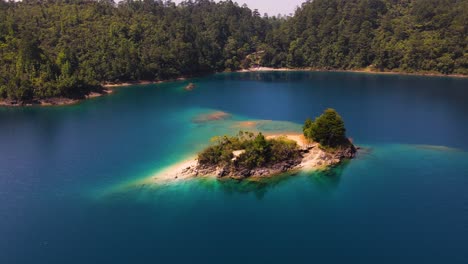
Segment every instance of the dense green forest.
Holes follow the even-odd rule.
[[[260,167],[269,166],[283,162],[300,159],[301,157],[298,145],[295,141],[284,138],[267,139],[262,133],[255,134],[251,132],[240,131],[237,136],[230,137],[226,136],[215,138],[215,144],[202,151],[198,156],[198,161],[200,165],[233,167],[238,169],[243,168],[252,169]],[[233,152],[242,150],[238,157],[235,157]]]
[[[303,5],[292,18],[287,21],[266,40],[270,45],[268,52],[268,59],[264,63],[271,66],[310,67],[325,69],[357,69],[370,67],[376,70],[388,70],[410,72],[430,72],[468,74],[468,0],[313,0]]]
[[[102,83],[144,80],[162,80],[183,76],[247,68],[258,62],[263,66],[280,67],[307,67],[325,69],[360,69],[369,67],[378,70],[387,70],[411,72],[430,72],[468,74],[467,30],[468,0],[317,0],[305,2],[292,17],[270,17],[230,1],[215,2],[208,0],[186,1],[178,5],[170,1],[152,0],[128,0],[115,3],[111,0],[51,0],[47,1],[29,0],[18,2],[0,0],[0,98],[25,101],[35,98],[63,97],[80,98],[92,91],[100,90]]]
[[[46,1],[0,2],[0,75],[0,96],[25,100],[33,97],[53,97],[58,96],[79,97],[94,89],[98,88],[100,83],[141,80],[162,80],[179,76],[233,69],[238,69],[243,58],[253,51],[257,50],[274,23],[270,23],[257,12],[253,12],[246,7],[240,7],[231,1],[218,3],[206,0],[185,2],[179,5],[169,1],[148,0],[144,1],[123,1],[116,4],[111,1],[56,0]]]

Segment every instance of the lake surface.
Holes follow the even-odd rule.
[[[218,74],[190,80],[198,86],[191,92],[183,90],[189,81],[119,88],[114,95],[90,100],[74,106],[55,107],[0,108],[0,263],[325,263],[468,263],[468,80],[455,78],[308,72],[271,72]],[[255,123],[255,129],[267,132],[299,132],[306,117],[315,117],[328,107],[334,108],[344,117],[348,136],[364,149],[357,158],[335,169],[319,173],[306,173],[257,183],[208,180],[195,180],[167,186],[130,187],[132,182],[152,176],[160,169],[191,156],[208,144],[212,136],[234,133]],[[230,118],[202,123],[200,118],[218,111],[229,113]]]

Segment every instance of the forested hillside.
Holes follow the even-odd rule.
[[[208,0],[187,1],[177,5],[170,1],[152,0],[136,1],[132,0],[122,1],[117,4],[109,0],[64,0],[8,2],[0,0],[0,98],[25,101],[35,98],[63,97],[80,98],[94,90],[99,90],[102,83],[144,80],[161,80],[182,76],[250,67],[248,55],[260,50],[262,66],[283,67],[309,67],[325,69],[359,69],[369,67],[378,70],[387,70],[411,72],[430,72],[468,74],[467,23],[468,0],[317,0],[307,2],[289,19],[263,16],[245,6],[240,6],[230,1],[215,2]]]
[[[245,7],[240,7],[229,1],[216,4],[206,0],[184,3],[177,6],[169,1],[150,0],[144,1],[125,1],[115,4],[111,1],[85,1],[81,0],[59,1],[28,1],[17,3],[0,1],[0,96],[25,100],[33,97],[52,97],[56,96],[79,97],[98,87],[100,83],[139,80],[160,80],[185,75],[239,68],[242,58],[258,48],[259,44],[264,42],[265,34],[271,31],[271,25],[258,14]]]
[[[327,69],[361,69],[369,66],[376,70],[388,70],[410,72],[431,72],[468,74],[468,0],[314,0],[306,3],[296,12],[295,16],[286,22],[266,40],[272,46],[264,63],[271,66],[308,67]]]

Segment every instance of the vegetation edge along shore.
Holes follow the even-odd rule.
[[[115,88],[137,85],[159,84],[161,83],[175,81],[183,81],[193,77],[178,77],[180,78],[170,79],[163,81],[156,81],[144,80],[124,82],[104,82],[98,92],[91,92],[85,95],[81,98],[54,97],[48,98],[34,98],[29,100],[23,101],[8,99],[4,99],[0,98],[0,106],[9,106],[13,107],[30,106],[54,106],[73,105],[85,100],[112,94]],[[356,73],[374,74],[397,75],[433,77],[465,78],[468,78],[468,75],[458,74],[444,74],[433,72],[409,72],[387,71],[381,71],[369,69],[351,70],[328,69],[306,68],[282,68],[260,67],[244,69],[236,71],[240,73],[257,72],[264,72],[273,71],[278,72],[285,71],[283,72],[293,71],[316,72],[333,72]]]
[[[437,1],[415,0],[402,1],[380,0],[321,0],[307,1],[291,16],[268,16],[230,1],[215,2],[207,0],[185,1],[179,4],[169,1],[152,0],[146,1],[129,0],[120,2],[79,0],[27,1],[10,1],[0,0],[0,98],[3,102],[32,103],[36,101],[69,101],[74,102],[91,94],[102,92],[102,83],[123,83],[144,80],[165,80],[186,76],[251,68],[260,66],[275,68],[343,70],[358,70],[371,68],[380,72],[453,74],[459,77],[468,74],[468,51],[466,39],[466,17],[467,1],[445,0]]]

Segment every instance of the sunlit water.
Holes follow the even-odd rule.
[[[309,72],[219,74],[191,80],[198,86],[192,91],[184,91],[188,81],[120,88],[114,95],[90,100],[74,106],[58,107],[0,108],[0,263],[297,263],[468,263],[468,79]],[[196,154],[216,135],[233,134],[242,129],[257,129],[267,133],[300,132],[304,118],[317,116],[327,107],[335,107],[345,120],[349,136],[363,149],[357,158],[335,169],[319,173],[304,173],[258,182],[241,182],[204,179],[163,186],[126,187],[131,183],[154,175],[158,170]],[[229,119],[201,122],[199,118],[218,111],[229,113]]]

